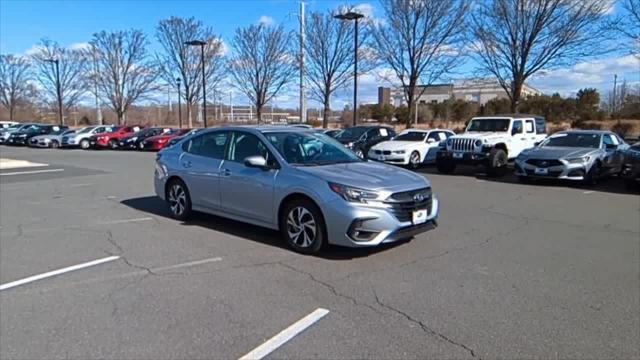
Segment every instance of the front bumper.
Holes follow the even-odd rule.
[[[28,143],[28,145],[29,147],[46,148],[50,147],[51,143],[51,141],[47,141],[34,139],[30,139]]]
[[[436,154],[436,159],[446,159],[454,162],[460,164],[467,164],[471,165],[484,164],[488,161],[489,153],[468,152],[462,151],[439,150]]]
[[[587,163],[569,163],[565,161],[560,165],[545,167],[537,167],[522,160],[517,159],[515,163],[515,175],[523,177],[539,178],[544,179],[556,179],[578,181],[584,180],[590,168]]]
[[[375,153],[375,151],[370,151],[367,155],[368,158],[375,161],[383,162],[394,165],[409,165],[409,154],[393,154],[395,153],[383,154],[385,153],[379,154]]]
[[[28,139],[26,138],[10,137],[7,141],[6,139],[5,145],[19,146],[23,146],[27,145],[28,141]]]
[[[437,221],[439,210],[439,200],[433,194],[424,222],[415,223],[410,219],[402,221],[388,210],[381,208],[349,203],[341,199],[337,199],[323,204],[321,206],[325,219],[329,243],[342,246],[353,247],[369,247],[410,238],[437,227]],[[371,238],[365,241],[354,240],[353,234],[356,229],[375,234]]]

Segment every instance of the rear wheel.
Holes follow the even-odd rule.
[[[108,146],[112,149],[117,149],[118,147],[118,141],[116,139],[112,139],[108,142]]]
[[[417,169],[420,165],[420,154],[416,151],[415,151],[411,153],[409,160],[409,167],[412,169]]]
[[[495,148],[490,151],[486,172],[488,176],[495,177],[500,177],[505,175],[507,171],[508,159],[507,153],[503,149]]]
[[[449,174],[453,173],[456,167],[456,165],[454,161],[450,158],[442,157],[437,157],[436,160],[436,167],[439,173],[445,174]]]
[[[56,140],[52,140],[50,144],[51,149],[52,148],[56,148],[56,149],[60,147],[60,145],[58,141]]]
[[[189,192],[184,182],[178,179],[174,179],[168,184],[166,192],[166,198],[171,216],[175,219],[183,221],[188,219],[191,215],[192,211],[191,201]]]
[[[295,251],[306,254],[314,254],[319,252],[326,241],[326,233],[325,224],[320,210],[312,201],[305,199],[296,199],[287,203],[281,215],[280,224],[281,233],[288,245]]]

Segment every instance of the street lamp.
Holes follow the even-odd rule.
[[[354,87],[353,102],[354,106],[353,113],[353,126],[355,126],[357,122],[357,82],[358,48],[358,20],[364,17],[365,15],[351,11],[344,14],[339,14],[334,16],[334,18],[342,20],[355,20],[354,53]]]
[[[202,76],[203,98],[203,117],[204,127],[207,128],[206,105],[206,86],[205,75],[204,52],[204,47],[207,43],[204,41],[198,40],[186,41],[184,45],[195,46],[200,46],[201,50],[201,58]]]
[[[59,60],[57,59],[45,59],[46,62],[54,63],[55,65],[56,81],[56,89],[58,105],[59,125],[63,125],[62,99],[61,88],[60,80],[59,67]]]
[[[182,128],[181,106],[181,100],[180,98],[181,94],[180,90],[181,82],[181,78],[176,78],[175,81],[177,82],[178,96],[178,114],[179,124],[179,128]]]

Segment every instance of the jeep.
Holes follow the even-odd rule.
[[[546,138],[547,134],[545,118],[539,116],[519,114],[511,114],[509,115],[502,115],[475,117],[470,120],[464,133],[449,138],[436,156],[436,166],[439,173],[448,174],[453,172],[458,164],[483,165],[486,169],[487,175],[495,177],[506,175],[508,161],[513,160],[525,149],[532,147]]]

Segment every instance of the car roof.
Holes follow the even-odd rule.
[[[599,135],[606,134],[612,134],[612,132],[607,130],[601,130],[593,129],[595,130],[575,129],[570,129],[572,130],[567,130],[561,131],[555,134],[561,133],[565,133],[565,134],[569,133],[584,134],[601,134]]]
[[[544,119],[544,117],[539,115],[530,114],[522,113],[503,113],[505,114],[486,115],[473,117],[473,119],[492,118],[514,118],[518,119],[523,118],[537,118]]]

